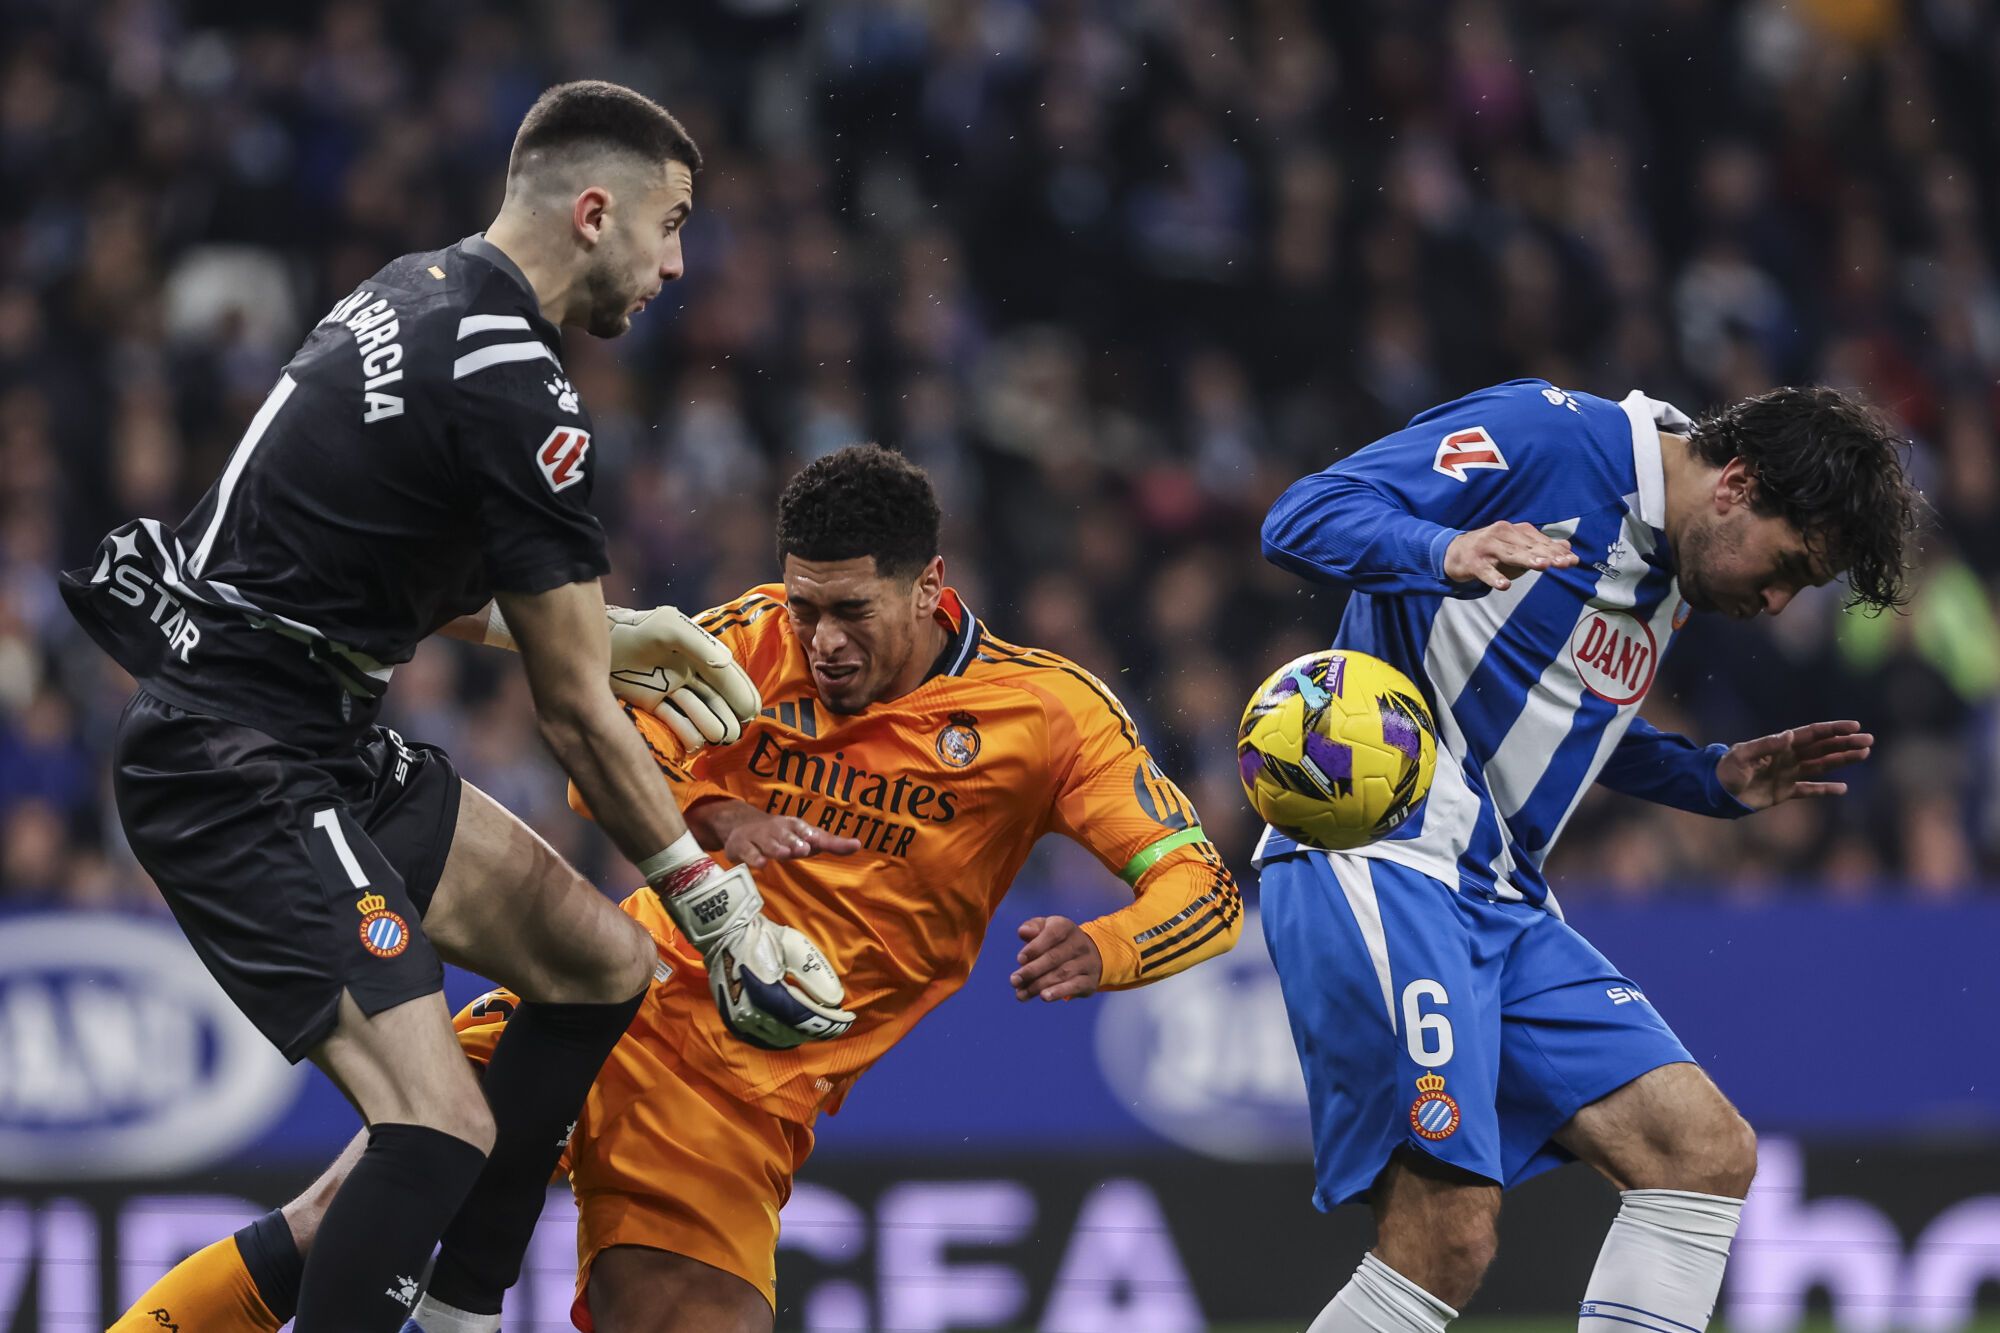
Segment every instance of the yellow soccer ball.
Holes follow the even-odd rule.
[[[1427,795],[1434,777],[1437,747],[1434,721],[1422,695],[1404,674],[1382,660],[1360,653],[1334,649],[1302,656],[1280,668],[1259,687],[1242,716],[1238,739],[1239,775],[1252,806],[1267,823],[1303,844],[1330,850],[1353,849],[1395,832]]]

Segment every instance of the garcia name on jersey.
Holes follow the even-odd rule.
[[[245,431],[219,479],[177,527],[141,518],[106,536],[92,565],[62,575],[63,597],[85,630],[149,690],[169,702],[311,745],[336,742],[372,724],[394,668],[443,623],[483,606],[497,592],[533,593],[601,576],[608,567],[602,530],[589,511],[591,422],[559,363],[560,338],[516,264],[477,235],[446,249],[399,258],[333,306],[312,330]]]

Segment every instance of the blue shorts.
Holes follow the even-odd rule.
[[[1380,860],[1304,850],[1270,860],[1261,868],[1261,916],[1307,1083],[1315,1144],[1316,1206],[1323,1210],[1364,1197],[1396,1149],[1406,1145],[1508,1187],[1573,1158],[1549,1139],[1580,1109],[1655,1068],[1693,1059],[1637,987],[1566,923],[1540,907],[1467,896],[1418,871]]]

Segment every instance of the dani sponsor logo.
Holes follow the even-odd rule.
[[[1652,682],[1659,656],[1656,642],[1650,627],[1630,614],[1614,611],[1594,610],[1574,628],[1569,647],[1571,661],[1587,690],[1616,705],[1632,704],[1644,697]]]

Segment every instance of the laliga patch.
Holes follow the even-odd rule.
[[[537,451],[537,464],[553,491],[558,492],[584,479],[584,459],[590,444],[590,433],[571,427],[559,427],[553,430]]]
[[[938,734],[935,744],[936,753],[948,766],[961,769],[969,766],[978,756],[982,743],[980,735],[976,728],[976,718],[969,713],[959,712],[950,715],[947,724]]]
[[[1444,1091],[1446,1080],[1434,1072],[1429,1072],[1415,1080],[1419,1095],[1410,1108],[1409,1117],[1412,1130],[1427,1141],[1440,1141],[1451,1136],[1459,1127],[1461,1119],[1459,1104]]]
[[[388,909],[386,898],[378,894],[369,894],[358,900],[356,906],[363,915],[359,929],[361,943],[368,952],[379,958],[394,958],[406,951],[411,934],[401,915]]]
[[[1466,482],[1468,469],[1508,470],[1508,464],[1489,432],[1482,425],[1450,433],[1441,440],[1434,459],[1434,470],[1456,481]]]

